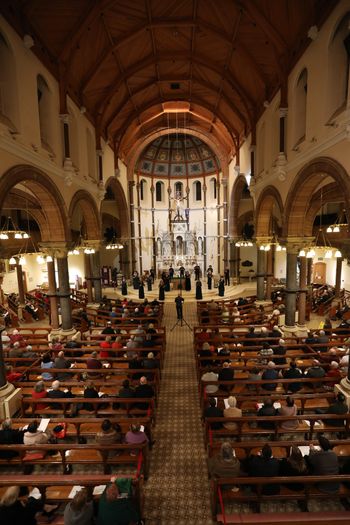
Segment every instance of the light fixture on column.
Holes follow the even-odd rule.
[[[271,240],[263,244],[261,244],[259,249],[262,251],[268,251],[272,248],[270,247],[275,247],[276,252],[286,251],[286,247],[284,245],[280,244],[280,241],[274,231]]]
[[[252,247],[253,245],[253,243],[251,239],[248,239],[243,236],[242,238],[235,241],[235,246],[238,247]]]
[[[338,233],[342,230],[340,229],[346,228],[348,227],[348,223],[345,209],[342,209],[341,213],[337,216],[336,222],[328,226],[326,232],[329,233]]]
[[[89,254],[94,254],[95,252],[95,248],[89,244],[89,240],[83,238],[81,233],[80,232],[79,238],[77,242],[74,246],[73,249],[69,250],[68,253],[69,256],[74,255],[79,255],[80,253]]]
[[[111,241],[106,245],[106,249],[109,250],[120,250],[124,248],[124,247],[121,241],[120,241],[114,237],[113,237]]]
[[[18,239],[28,239],[31,235],[27,232],[18,228],[17,227],[12,217],[7,217],[7,218],[3,226],[0,231],[0,239],[3,240],[7,240],[11,238]]]

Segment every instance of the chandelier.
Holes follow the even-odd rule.
[[[342,228],[348,227],[348,223],[345,209],[342,209],[342,211],[340,215],[339,214],[335,223],[328,226],[326,232],[329,233],[338,233],[340,232]]]
[[[68,251],[68,256],[75,255],[79,255],[80,253],[89,254],[94,254],[95,252],[95,248],[90,245],[89,246],[89,241],[85,239],[84,240],[81,234],[80,234],[77,242],[74,246],[73,249]]]
[[[300,257],[313,258],[316,254],[316,250],[319,250],[323,252],[323,257],[326,259],[330,259],[334,257],[337,258],[342,258],[342,253],[337,249],[333,248],[327,236],[321,227],[315,238],[314,244],[310,246],[305,249],[300,250],[299,255]]]
[[[123,243],[118,240],[114,237],[113,237],[111,242],[110,242],[106,245],[106,249],[109,250],[120,250],[124,248]]]
[[[235,246],[238,247],[251,247],[253,246],[253,242],[251,240],[247,239],[239,239],[239,240],[235,242]]]
[[[11,217],[7,217],[7,218],[3,227],[0,231],[0,239],[3,240],[7,240],[11,237],[15,239],[28,239],[30,236],[30,234],[23,230],[20,230],[16,225],[14,221]]]
[[[259,249],[262,251],[268,251],[272,248],[270,247],[275,247],[276,252],[286,251],[286,247],[280,244],[278,238],[274,232],[273,231],[273,235],[270,241],[264,244],[261,244]]]

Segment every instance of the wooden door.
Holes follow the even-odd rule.
[[[326,263],[322,262],[315,262],[313,266],[313,284],[317,284],[322,285],[326,284]]]

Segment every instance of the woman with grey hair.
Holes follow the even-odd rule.
[[[218,455],[211,457],[208,462],[209,472],[211,477],[238,477],[241,472],[241,468],[240,461],[236,458],[234,450],[229,442],[225,442],[221,445],[221,449]],[[237,487],[231,487],[231,490],[235,492],[239,490]]]

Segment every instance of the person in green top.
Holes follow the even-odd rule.
[[[106,488],[100,498],[98,508],[97,525],[136,525],[143,522],[140,521],[140,515],[135,503],[132,499],[132,479],[128,478],[117,478],[113,476],[110,483]]]

